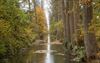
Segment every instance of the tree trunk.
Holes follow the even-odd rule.
[[[68,10],[69,15],[69,19],[70,31],[70,40],[72,41],[70,41],[72,44],[73,46],[73,43],[74,39],[73,41],[74,35],[74,28],[75,30],[74,25],[74,19],[73,6],[73,0],[69,0],[69,12]]]
[[[84,2],[83,0],[83,7],[84,5],[83,11],[83,15],[84,13],[83,18],[83,23],[84,27],[83,25],[84,29],[84,42],[86,50],[87,59],[89,63],[94,63],[92,61],[96,59],[96,39],[95,35],[94,30],[90,31],[89,28],[92,21],[92,16],[93,18],[92,14],[93,16],[93,12],[92,8],[93,10],[92,5],[92,0],[87,0]]]
[[[78,30],[76,30],[80,27],[78,27],[79,21],[80,20],[79,17],[79,0],[76,1],[76,0],[73,2],[74,13],[73,11],[74,15],[74,43],[75,45],[78,41]]]
[[[66,55],[65,59],[66,57],[66,63],[71,63],[71,61],[70,56],[71,58],[70,53],[71,53],[70,48],[70,26],[69,22],[70,24],[69,19],[68,7],[69,1],[65,0],[62,0],[62,13],[63,17],[64,31],[64,41],[66,49],[65,53]]]

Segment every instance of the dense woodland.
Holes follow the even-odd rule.
[[[75,61],[80,63],[82,62],[87,63],[85,62],[92,63],[100,63],[98,60],[100,60],[100,51],[99,53],[100,49],[99,50],[100,42],[99,41],[100,37],[100,32],[99,28],[100,30],[99,24],[100,26],[100,17],[99,19],[100,13],[100,1],[98,0],[58,0],[60,1],[56,0],[52,0],[52,5],[51,22],[51,34],[53,38],[53,40],[59,40],[64,43],[66,53],[66,57],[67,63],[69,63],[72,61],[70,60],[75,60]]]
[[[47,28],[46,19],[43,6],[44,0],[0,0],[0,63],[22,63],[21,60],[23,60],[19,57],[22,57],[25,52],[27,53],[28,50],[32,47],[33,47],[33,43],[37,40],[42,40],[47,41],[46,36],[47,38],[48,33],[50,33],[51,37],[51,42],[56,40],[62,42],[65,52],[66,63],[100,63],[100,22],[100,0],[50,0],[49,2],[50,8],[49,12],[50,24],[50,32],[47,31]],[[16,62],[19,60],[20,60],[20,62]]]

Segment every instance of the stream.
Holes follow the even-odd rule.
[[[47,41],[45,42],[41,40],[40,41],[36,41],[33,46],[33,49],[29,52],[31,53],[28,53],[25,60],[24,59],[24,63],[64,63],[65,59],[64,61],[64,52],[62,43],[56,40],[57,41],[51,42],[50,39],[50,34],[49,33],[50,29],[50,25],[49,12],[49,0],[45,0],[44,3],[44,10],[46,19],[48,32]]]
[[[34,44],[34,46],[32,50],[31,50],[29,54],[27,54],[26,58],[23,63],[65,63],[65,61],[64,56],[65,58],[64,53],[62,42],[61,44],[59,41],[54,41],[56,42],[51,42],[49,45],[51,46],[46,45],[49,43],[44,42],[40,44]],[[50,48],[50,49],[49,50],[49,48]]]

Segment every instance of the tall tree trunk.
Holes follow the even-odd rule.
[[[64,0],[62,0],[62,16],[64,27],[64,42],[68,41],[66,39],[67,35],[66,31],[67,32],[66,26],[67,28],[66,21],[66,13],[65,15],[66,11],[65,13],[65,7]]]
[[[63,19],[64,29],[64,39],[66,50],[65,55],[66,53],[66,58],[65,56],[66,60],[66,63],[71,63],[70,56],[70,52],[71,54],[70,49],[70,43],[69,45],[70,41],[70,26],[69,22],[70,24],[69,19],[68,7],[69,1],[67,0],[62,0],[62,13],[63,17],[62,15]]]
[[[69,12],[68,10],[69,14],[69,20],[70,32],[70,36],[71,44],[73,45],[74,32],[74,19],[73,6],[73,0],[69,0]]]
[[[34,0],[34,9],[35,19],[37,23],[37,18],[36,9],[37,3],[36,5],[36,0]]]
[[[65,16],[66,20],[66,24],[65,22],[66,26],[66,30],[68,31],[66,31],[67,35],[67,37],[66,37],[68,42],[71,42],[71,38],[70,31],[70,20],[69,22],[70,15],[68,11],[69,11],[69,0],[66,0],[65,3],[66,7],[65,5],[65,10],[66,18]]]
[[[31,18],[31,4],[30,0],[28,0],[28,4],[29,8],[28,7],[29,11],[28,13],[29,17],[29,20],[32,21]]]
[[[84,29],[84,43],[85,45],[87,58],[89,63],[93,63],[92,60],[94,60],[96,55],[96,39],[95,35],[94,30],[90,31],[89,28],[92,21],[93,15],[92,1],[93,0],[86,0],[84,1],[83,2],[83,7],[84,5],[83,12],[84,15],[83,16],[83,21],[84,27],[83,25]]]
[[[80,20],[79,17],[79,0],[75,0],[73,3],[73,7],[74,11],[73,14],[74,12],[74,44],[78,42],[78,30],[76,30],[80,27],[78,27],[79,21]]]
[[[57,6],[58,6],[56,10],[57,14],[56,12],[56,21],[59,22],[59,1],[57,1]],[[57,31],[56,34],[58,41],[60,39],[59,36],[60,36],[58,28],[55,30]]]

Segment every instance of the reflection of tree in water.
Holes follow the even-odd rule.
[[[44,63],[45,57],[45,53],[42,53],[42,50],[46,50],[46,46],[42,45],[41,46],[40,44],[35,47],[35,52],[38,51],[40,51],[38,53],[34,53],[33,56],[33,61],[32,59],[33,63]],[[41,53],[40,54],[40,52],[41,52]]]
[[[46,54],[37,54],[37,59],[38,57],[37,62],[38,63],[44,63],[45,55]]]

